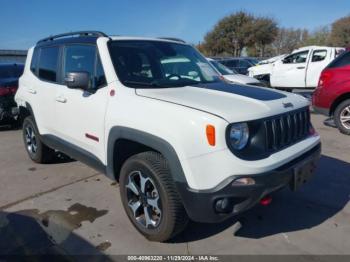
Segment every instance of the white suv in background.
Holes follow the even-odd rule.
[[[100,32],[89,31],[64,34],[45,38],[29,50],[24,72],[20,80],[16,99],[23,122],[23,136],[25,147],[31,159],[39,164],[52,161],[55,151],[59,151],[85,163],[104,173],[111,179],[119,181],[121,198],[126,212],[133,225],[147,238],[154,241],[165,241],[183,230],[189,218],[202,222],[218,222],[251,208],[271,192],[289,185],[294,191],[311,177],[320,154],[320,138],[311,126],[308,101],[300,96],[252,86],[231,85],[223,81],[204,57],[190,45],[175,39],[167,39],[108,36]]]

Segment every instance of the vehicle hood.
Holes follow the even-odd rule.
[[[136,94],[140,96],[176,104],[202,111],[218,116],[229,122],[237,122],[253,120],[276,115],[309,105],[308,100],[299,95],[273,90],[266,88],[251,86],[245,86],[234,84],[230,84],[223,82],[216,82],[218,83],[203,84],[192,86],[169,88],[141,88],[136,89]]]
[[[232,74],[230,75],[224,75],[223,77],[229,81],[232,82],[242,84],[248,84],[261,83],[256,79],[245,75],[239,74]]]

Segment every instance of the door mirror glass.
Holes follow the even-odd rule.
[[[65,80],[64,78],[66,84],[68,88],[77,89],[88,90],[89,88],[90,78],[90,74],[87,72],[68,72],[66,75]]]

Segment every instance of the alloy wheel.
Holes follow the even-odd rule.
[[[128,205],[133,214],[134,218],[142,227],[149,228],[156,228],[159,224],[161,220],[162,215],[162,211],[160,205],[160,199],[158,191],[152,179],[139,171],[134,171],[129,174],[128,179],[128,183],[125,185],[127,193],[127,197]]]
[[[341,112],[340,115],[340,121],[343,126],[347,129],[350,129],[350,106],[345,107]]]
[[[35,134],[33,128],[31,126],[27,126],[25,129],[25,139],[27,148],[30,153],[35,154],[37,151],[37,143]]]

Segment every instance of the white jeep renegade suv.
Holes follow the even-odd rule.
[[[259,87],[234,85],[224,82],[203,56],[191,46],[177,39],[167,39],[124,37],[111,37],[99,32],[91,31],[57,35],[42,40],[29,50],[24,73],[20,80],[16,99],[23,122],[23,139],[30,158],[37,163],[50,162],[56,150],[62,152],[95,168],[114,180],[119,181],[121,198],[126,212],[133,225],[150,240],[164,241],[181,232],[189,218],[201,222],[218,222],[249,209],[270,193],[286,186],[296,189],[311,177],[320,154],[320,138],[311,125],[307,100],[300,96]]]

